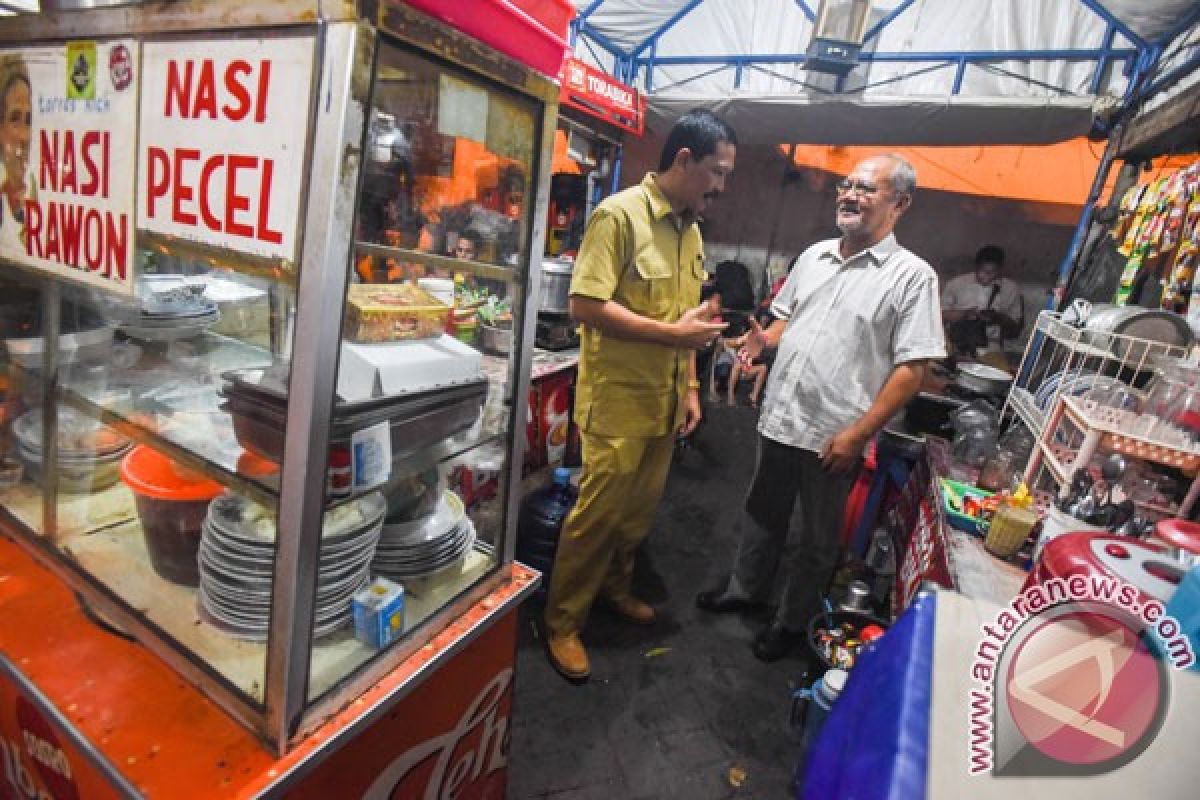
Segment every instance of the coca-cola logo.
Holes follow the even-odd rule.
[[[37,709],[23,697],[18,697],[16,703],[16,715],[22,738],[21,744],[42,783],[55,800],[80,800],[73,776],[70,763],[50,724]]]
[[[509,693],[513,672],[512,668],[505,668],[484,686],[465,711],[454,728],[441,735],[433,737],[411,748],[388,764],[375,779],[363,795],[363,800],[451,800],[470,794],[467,789],[506,766],[509,741],[508,716],[501,714],[501,702]]]

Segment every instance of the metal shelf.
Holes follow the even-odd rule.
[[[387,259],[395,259],[402,262],[414,262],[427,267],[443,270],[452,274],[456,272],[467,272],[481,277],[498,280],[510,283],[519,280],[521,276],[517,268],[502,266],[438,255],[413,249],[356,241],[354,247],[356,253]]]

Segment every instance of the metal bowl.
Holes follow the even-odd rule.
[[[1005,394],[1011,385],[1013,377],[1010,373],[987,365],[976,363],[959,363],[958,372],[954,382],[961,387],[970,391],[989,396],[999,396]]]

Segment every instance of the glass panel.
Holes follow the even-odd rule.
[[[67,285],[37,291],[4,289],[8,388],[5,405],[5,446],[24,470],[18,487],[0,491],[0,503],[24,525],[51,538],[57,548],[107,590],[257,703],[264,701],[267,628],[274,559],[274,525],[282,435],[283,402],[273,408],[254,399],[262,413],[242,416],[236,378],[249,371],[287,371],[286,348],[286,330],[277,321],[289,318],[290,292],[237,272],[167,253],[141,254],[136,297],[128,298]],[[39,389],[44,379],[42,358],[14,356],[24,347],[8,331],[23,330],[43,344],[42,291],[61,291],[57,403],[44,406]],[[41,524],[43,494],[53,498],[54,518]],[[49,430],[56,430],[57,452],[46,452]],[[233,508],[237,513],[217,514],[218,508]]]
[[[516,267],[526,260],[534,150],[539,108],[534,102],[478,78],[385,44],[380,52],[367,133],[366,158],[356,219],[356,253],[349,286],[338,379],[338,403],[332,423],[333,457],[348,463],[345,494],[358,499],[377,492],[385,505],[373,558],[361,568],[359,581],[384,579],[404,588],[403,620],[389,633],[393,642],[412,632],[495,568],[504,529],[504,502],[510,410],[504,401],[512,369],[513,332],[519,325],[523,272]],[[309,693],[315,698],[379,653],[385,643],[361,630],[320,639],[314,651]],[[337,455],[339,446],[350,449],[350,457]]]
[[[20,451],[20,440],[16,432],[23,428],[16,423],[29,411],[41,408],[44,396],[42,375],[33,369],[40,364],[42,351],[41,324],[43,305],[42,293],[38,287],[22,280],[21,276],[10,272],[0,276],[0,336],[5,344],[0,351],[0,475],[0,506],[20,524],[39,534],[44,534],[42,493],[32,472],[28,470]]]

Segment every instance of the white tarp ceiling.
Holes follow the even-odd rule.
[[[703,104],[726,112],[746,139],[773,142],[787,141],[880,144],[1034,143],[1054,141],[1088,133],[1095,114],[1119,104],[1128,87],[1127,69],[1138,51],[1172,33],[1200,4],[1195,0],[874,0],[868,30],[886,21],[864,46],[864,59],[839,87],[834,77],[808,71],[798,59],[812,38],[813,26],[805,10],[816,10],[819,0],[573,0],[580,10],[591,10],[576,49],[578,56],[612,72],[618,59],[598,41],[636,60],[635,80],[640,88],[649,89],[651,121],[670,119],[690,107]],[[1112,27],[1100,12],[1106,9],[1118,21]],[[1177,59],[1182,49],[1166,45],[1166,52]],[[1018,50],[1020,57],[997,58]],[[587,28],[600,34],[589,41]],[[963,65],[952,57],[966,54]]]

